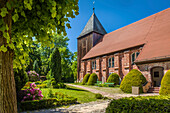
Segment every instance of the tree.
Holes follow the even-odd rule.
[[[17,113],[17,106],[16,99],[15,84],[13,71],[13,67],[15,68],[17,67],[22,68],[21,64],[25,64],[28,57],[28,51],[25,50],[31,45],[33,41],[32,37],[35,37],[37,43],[40,43],[42,47],[43,45],[55,46],[50,42],[54,40],[48,36],[57,31],[58,35],[62,33],[66,36],[65,25],[70,29],[69,18],[70,17],[75,19],[75,15],[78,15],[78,0],[0,0],[0,103],[0,112],[2,113],[6,112],[7,113]],[[13,60],[14,55],[17,56],[15,60]]]
[[[61,58],[58,48],[56,48],[52,51],[54,52],[51,54],[50,60],[51,58],[50,63],[50,76],[55,78],[56,83],[61,82]]]

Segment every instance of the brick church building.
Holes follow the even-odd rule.
[[[107,33],[102,25],[94,13],[92,15],[81,33],[77,39],[78,45],[78,81],[82,80],[85,74],[90,73],[96,73],[98,76],[98,80],[105,82],[111,73],[117,73],[120,77],[121,81],[129,71],[133,69],[137,69],[143,73],[149,83],[150,82],[153,86],[160,86],[161,80],[166,71],[170,69],[170,8],[169,8],[162,11],[131,24],[109,33]]]

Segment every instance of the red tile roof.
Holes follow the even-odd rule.
[[[170,56],[170,45],[169,47],[170,41],[170,8],[169,8],[150,16],[131,24],[119,29],[107,34],[103,36],[103,41],[98,44],[89,51],[82,59],[83,60],[100,56],[116,52],[123,50],[141,45],[145,45],[144,46],[141,52],[136,60],[136,62],[144,61],[152,59],[160,58],[161,57]]]

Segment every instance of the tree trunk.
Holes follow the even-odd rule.
[[[0,52],[0,113],[17,113],[17,107],[16,92],[14,76],[13,69],[13,51],[8,48],[7,52]],[[11,14],[12,11],[9,11],[8,15],[4,18],[5,23],[7,24],[9,28],[8,32],[11,38],[12,17]],[[6,40],[3,36],[2,32],[0,32],[0,46],[5,45],[6,45]],[[7,0],[0,0],[0,9],[6,4]],[[0,15],[0,19],[2,18]]]

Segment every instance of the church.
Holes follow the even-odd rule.
[[[109,33],[107,33],[97,17],[95,13],[93,13],[83,30],[77,39],[78,50],[78,81],[82,81],[83,77],[88,73],[96,73],[99,81],[106,82],[108,78],[111,73],[117,73],[121,81],[131,69],[138,69],[146,78],[149,83],[151,83],[152,87],[159,87],[161,83],[162,78],[166,72],[166,71],[170,69],[170,8],[169,8],[162,11],[140,20],[131,24]]]

